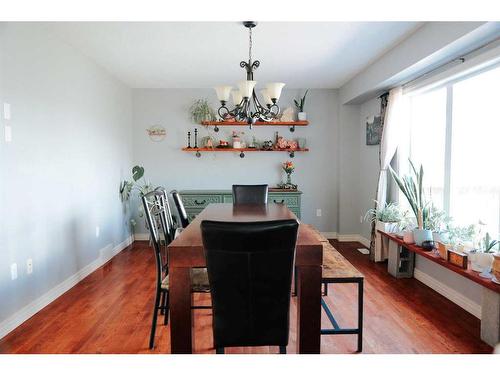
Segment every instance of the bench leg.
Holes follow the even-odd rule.
[[[362,348],[363,328],[363,297],[364,291],[363,284],[363,280],[359,280],[361,281],[358,281],[358,331],[357,339],[358,337],[357,348],[357,352],[362,352]]]

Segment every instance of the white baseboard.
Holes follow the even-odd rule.
[[[462,308],[478,318],[481,319],[481,306],[463,295],[455,290],[444,284],[420,270],[416,268],[414,270],[414,278],[420,281]]]
[[[134,234],[134,241],[148,241],[149,239],[149,233],[138,233]]]
[[[59,297],[97,269],[103,265],[133,242],[133,237],[129,236],[128,238],[114,247],[110,244],[99,251],[100,256],[95,260],[38,298],[15,313],[4,321],[0,323],[0,338],[5,336],[28,319]]]
[[[322,236],[323,235],[326,239],[337,239],[338,237],[338,233],[336,232],[320,232]]]

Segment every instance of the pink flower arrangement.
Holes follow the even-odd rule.
[[[292,161],[287,161],[282,164],[282,169],[286,172],[284,173],[290,174],[294,172],[295,167]]]

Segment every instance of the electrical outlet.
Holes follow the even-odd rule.
[[[95,228],[95,235],[97,239],[100,235],[100,228],[101,227],[97,226]]]
[[[30,257],[28,260],[27,258],[27,274],[32,274],[33,270],[33,261]]]
[[[317,217],[321,217],[322,215],[322,210],[321,209],[317,209],[316,211],[316,215]]]
[[[12,280],[16,280],[18,276],[17,269],[17,264],[15,263],[14,262],[11,266],[11,278]]]

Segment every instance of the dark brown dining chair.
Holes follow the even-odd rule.
[[[168,254],[165,250],[162,254],[162,243],[166,248],[173,238],[173,228],[168,218],[170,210],[168,202],[167,195],[165,190],[158,189],[142,196],[142,201],[145,213],[147,225],[149,229],[155,257],[156,271],[156,288],[152,322],[149,345],[150,350],[154,347],[154,343],[158,314],[159,310],[164,316],[164,324],[168,325],[169,305],[169,286],[168,263]],[[208,276],[205,268],[196,268],[191,270],[191,290],[193,293],[198,292],[209,292]],[[212,308],[209,306],[194,306],[191,308]],[[163,233],[163,242],[161,238]]]
[[[170,193],[171,195],[177,210],[179,221],[180,219],[180,224],[181,228],[186,228],[189,224],[189,222],[187,214],[180,195],[176,190],[172,190]]]
[[[289,338],[289,316],[292,273],[295,257],[295,250],[299,223],[295,220],[286,220],[242,223],[209,221],[201,222],[201,228],[211,290],[213,313],[213,335],[216,352],[222,354],[225,347],[266,346],[279,346],[281,353],[285,354]]]
[[[233,199],[234,204],[267,204],[268,196],[268,184],[262,184],[260,185],[232,185]]]

